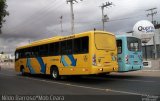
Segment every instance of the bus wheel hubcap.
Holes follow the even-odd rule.
[[[57,72],[55,71],[54,70],[52,74],[53,78],[57,78]]]

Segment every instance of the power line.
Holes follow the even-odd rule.
[[[154,15],[158,14],[157,13],[157,11],[153,11],[157,9],[158,8],[150,8],[152,9],[148,9],[145,11],[149,11],[151,12],[147,14],[147,17],[151,16],[152,20],[153,25],[154,23],[154,17],[153,19]]]
[[[105,21],[106,23],[109,19],[107,15],[104,15],[104,8],[106,7],[107,8],[109,6],[113,5],[112,2],[106,2],[106,4],[103,3],[101,7],[102,13],[102,20],[103,30],[104,32],[104,26],[105,28],[104,24],[105,26]]]
[[[37,13],[42,13],[43,11],[46,12],[46,9],[50,9],[49,8],[54,6],[50,5],[53,3],[48,4],[51,6],[46,6],[40,9],[35,13],[30,15],[31,16],[26,17],[28,18],[26,19],[18,25],[13,27],[13,29],[14,29],[19,26],[32,22],[32,21],[34,17],[35,16],[39,14]],[[55,0],[56,1],[51,1],[54,3],[57,1]]]
[[[31,15],[30,17],[28,17],[28,19],[22,22],[21,24],[19,24],[19,25],[14,27],[15,31],[12,31],[12,33],[17,32],[17,29],[16,28],[18,28],[21,29],[18,31],[23,30],[23,28],[19,28],[19,27],[25,27],[26,28],[26,27],[34,24],[34,26],[35,26],[40,23],[43,19],[45,15],[45,18],[49,16],[46,16],[48,12],[46,12],[46,9],[44,9],[45,12],[43,14],[41,14],[41,16],[39,16],[36,18],[36,20],[39,20],[38,22],[35,22],[35,19],[32,18],[37,14]],[[53,10],[54,11],[54,10],[57,10],[58,7],[60,7],[60,5],[62,5],[61,3],[60,5],[57,6],[56,7],[54,6],[54,10]],[[49,9],[53,8],[53,4],[50,6],[47,7]],[[30,27],[31,29],[35,27]],[[26,24],[24,25],[24,23]],[[27,22],[27,21],[29,21]],[[55,2],[54,2],[55,3]],[[25,22],[26,22],[26,23]]]
[[[46,10],[49,9],[51,9],[52,8],[54,3],[55,3],[56,0],[48,6],[46,6],[38,11],[37,12],[36,14],[33,14],[27,18],[27,19],[22,22],[20,22],[22,23],[14,27],[15,30],[18,30],[15,28],[19,27],[17,28],[24,26],[22,27],[27,27],[27,25],[30,25],[36,22],[33,22],[36,20],[32,18],[36,18],[34,17],[36,16],[40,13],[42,13],[40,17],[39,15],[36,19],[38,19],[42,17],[42,16],[46,14]],[[51,6],[51,4],[52,4],[52,5]],[[44,12],[44,13],[43,14],[43,12]],[[22,28],[21,27],[21,29],[22,29]],[[13,32],[13,31],[12,30],[12,32]]]

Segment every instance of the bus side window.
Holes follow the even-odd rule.
[[[117,40],[117,48],[118,54],[121,54],[122,52],[122,40]]]
[[[41,57],[49,55],[48,54],[48,44],[44,44],[46,45],[41,45],[39,48],[39,54]]]
[[[66,48],[67,44],[67,41],[62,41],[60,45],[61,45],[61,53],[62,55],[66,55],[67,52],[66,51],[67,46]]]
[[[36,46],[32,48],[32,57],[38,57],[39,55],[39,48],[40,47]]]
[[[81,39],[79,38],[75,39],[74,40],[74,45],[73,49],[74,47],[74,52],[72,53],[76,54],[80,53],[81,47]]]
[[[19,58],[19,53],[17,51],[15,54],[15,59],[18,60]]]
[[[83,54],[88,53],[89,49],[89,37],[84,37],[80,38],[74,39],[74,45],[73,49],[74,47],[74,52],[72,53],[77,54]]]
[[[82,53],[85,54],[83,53],[88,53],[89,47],[88,48],[89,44],[89,38],[87,37],[83,37],[82,40]]]
[[[53,49],[54,47],[53,52],[54,57],[55,56],[60,55],[60,42],[57,42],[52,45],[54,45]]]
[[[72,40],[67,40],[66,53],[67,54],[72,54],[73,48],[72,47],[74,42],[73,38]]]
[[[50,43],[49,46],[49,54],[50,56],[54,55],[55,51],[54,47],[55,45],[55,43]]]
[[[134,47],[135,51],[138,51],[138,42],[136,43],[134,43]]]

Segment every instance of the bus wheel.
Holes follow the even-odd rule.
[[[59,72],[57,68],[51,68],[51,77],[56,80],[59,79],[60,75],[59,77]]]
[[[23,66],[21,66],[20,71],[22,76],[26,75],[25,74],[25,71]]]
[[[110,73],[111,72],[107,72],[106,75],[109,75]]]
[[[99,74],[97,75],[103,77],[106,76],[106,73],[100,73],[102,74]]]

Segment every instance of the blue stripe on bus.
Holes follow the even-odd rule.
[[[40,72],[45,74],[46,72],[46,64],[44,64],[44,62],[42,58],[40,57],[35,58],[37,59],[41,67],[41,68]]]
[[[76,66],[77,59],[74,59],[73,55],[65,55],[70,59],[71,63],[70,65],[73,66]],[[64,67],[65,65],[65,67],[69,66],[69,64],[66,62],[65,57],[66,56],[61,56],[61,61]]]
[[[76,66],[77,59],[74,59],[73,55],[67,55],[71,61],[71,63],[72,61],[71,66]]]
[[[31,65],[31,61],[30,58],[27,58],[27,61],[26,66],[28,67],[31,74],[34,74],[35,72]]]
[[[63,66],[67,67],[68,65],[65,60],[65,57],[63,56],[61,56],[61,61],[63,65]]]

